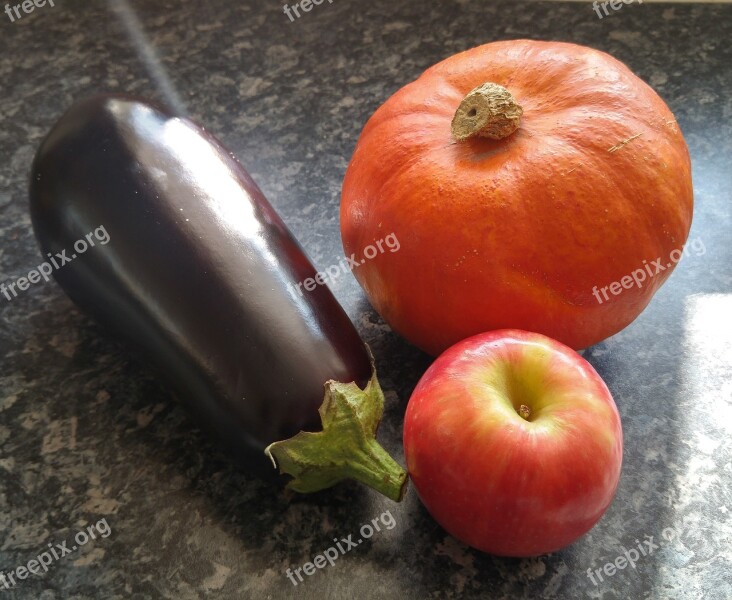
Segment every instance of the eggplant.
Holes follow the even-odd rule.
[[[346,403],[370,402],[377,426],[383,401],[369,352],[348,317],[326,285],[307,292],[297,285],[317,275],[312,263],[245,169],[219,141],[199,126],[156,105],[132,97],[104,95],[79,101],[58,120],[37,151],[30,175],[30,214],[43,256],[54,263],[53,275],[70,298],[86,313],[125,340],[145,361],[150,363],[192,411],[197,421],[239,457],[258,456],[249,467],[258,472],[266,461],[264,449],[289,464],[292,488],[323,488],[345,477],[352,457],[337,457],[338,475],[331,468],[314,483],[302,485],[296,461],[280,440],[318,429],[324,416],[323,399],[347,396]],[[377,463],[386,460],[389,485],[384,493],[399,500],[407,474],[380,448]],[[384,477],[383,467],[361,480]],[[322,457],[322,447],[312,451]]]

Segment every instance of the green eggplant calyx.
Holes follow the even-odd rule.
[[[331,380],[326,383],[324,401],[319,409],[323,430],[319,432],[301,432],[289,439],[272,443],[265,450],[276,468],[279,463],[280,473],[294,476],[286,487],[301,493],[309,493],[328,488],[346,479],[354,479],[369,486],[395,501],[400,502],[406,490],[408,478],[407,473],[376,440],[376,433],[384,411],[384,397],[374,368],[372,378],[363,391],[354,383],[342,383]]]

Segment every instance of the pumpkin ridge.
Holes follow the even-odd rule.
[[[682,248],[690,227],[693,199],[688,151],[674,117],[661,98],[626,66],[605,53],[572,44],[524,40],[491,43],[462,53],[433,66],[385,102],[364,128],[347,171],[342,191],[341,224],[344,246],[350,253],[388,233],[396,233],[401,245],[399,252],[375,258],[353,271],[371,301],[393,329],[428,352],[437,353],[465,336],[500,327],[527,327],[579,349],[615,333],[635,319],[670,273],[670,269],[609,297],[598,298],[597,291],[643,267],[643,260],[664,259],[673,248]],[[457,108],[467,92],[489,81],[504,86],[524,109],[518,129],[503,140],[452,140],[450,124]]]

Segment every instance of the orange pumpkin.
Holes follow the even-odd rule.
[[[491,329],[514,328],[543,333],[579,350],[622,330],[638,316],[670,273],[687,238],[692,218],[693,199],[689,153],[676,119],[659,96],[619,61],[597,50],[565,43],[518,40],[487,44],[444,60],[392,96],[369,120],[360,137],[342,187],[341,228],[346,255],[361,257],[365,248],[393,233],[399,241],[399,251],[379,253],[353,270],[374,307],[396,331],[427,352],[437,354],[459,340]]]

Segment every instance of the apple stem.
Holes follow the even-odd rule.
[[[521,404],[519,410],[519,414],[523,419],[528,420],[531,414],[529,407],[523,404]]]

